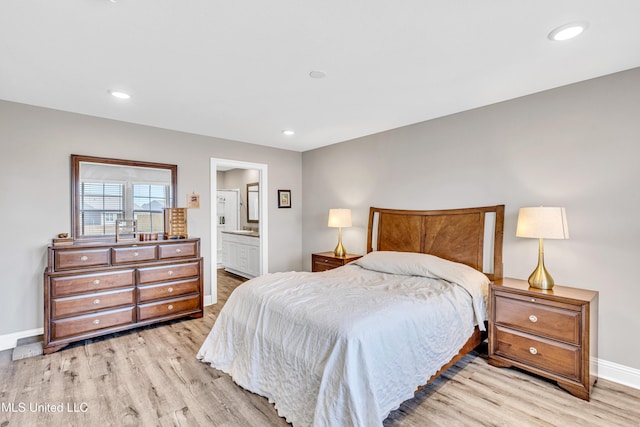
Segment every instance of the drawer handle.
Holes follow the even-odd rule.
[[[96,305],[100,304],[100,299],[96,299],[92,302]]]
[[[173,271],[171,270],[170,270],[166,273],[170,276],[174,275],[173,274]]]
[[[99,319],[95,319],[94,321],[93,319],[93,324],[95,325],[99,325],[100,321]]]
[[[538,352],[536,348],[535,347],[531,347],[530,346],[529,351],[532,355],[536,355]]]
[[[170,286],[167,290],[167,292],[172,293],[173,292],[173,288],[171,287]]]
[[[535,298],[531,298],[530,301],[532,302],[536,302],[536,299]]]
[[[173,310],[174,306],[171,304],[169,304],[167,308],[169,309],[167,310]]]
[[[181,253],[183,251],[179,248],[178,248],[174,251],[177,253]]]
[[[94,285],[98,285],[100,284],[100,280],[99,279],[95,279],[93,282]]]
[[[84,262],[88,260],[88,257],[85,255],[84,255],[80,257],[80,261]]]
[[[138,252],[134,252],[133,255],[135,257],[139,256],[139,253]]]
[[[534,323],[538,321],[538,320],[537,316],[533,315],[530,315],[529,318],[530,321]]]

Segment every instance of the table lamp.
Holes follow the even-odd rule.
[[[525,207],[519,209],[516,234],[517,237],[531,238],[539,238],[538,265],[528,279],[529,285],[534,288],[549,290],[553,288],[554,284],[553,279],[544,266],[544,260],[543,239],[568,239],[569,235],[565,208],[561,207]]]
[[[338,243],[334,251],[334,255],[338,257],[344,257],[347,253],[342,243],[341,229],[344,227],[352,227],[351,210],[349,209],[330,209],[329,212],[328,223],[328,227],[338,228]]]

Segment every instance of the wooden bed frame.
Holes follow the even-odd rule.
[[[367,246],[367,253],[374,251],[392,251],[425,253],[468,265],[482,272],[485,259],[486,243],[492,243],[493,254],[490,271],[483,271],[492,281],[503,278],[502,255],[504,216],[504,204],[495,206],[441,210],[405,210],[385,209],[370,207]],[[455,356],[427,381],[427,384],[446,370],[479,345],[487,335],[476,326],[474,333]],[[491,238],[488,226],[493,226],[493,242],[485,242],[485,238]]]

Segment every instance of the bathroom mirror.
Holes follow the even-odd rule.
[[[145,233],[162,233],[164,229],[164,208],[176,207],[175,193],[177,188],[177,165],[75,155],[71,155],[72,215],[72,231],[74,239],[115,238],[116,220],[136,220],[137,231]]]
[[[259,223],[259,185],[258,181],[253,183],[249,183],[246,185],[247,191],[247,223]]]

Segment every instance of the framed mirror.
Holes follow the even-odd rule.
[[[136,220],[137,232],[150,233],[162,233],[164,229],[164,208],[176,207],[177,165],[76,155],[71,155],[71,176],[72,232],[75,240],[115,237],[117,220]]]
[[[247,191],[247,223],[259,223],[259,185],[258,181],[253,183],[249,183],[246,185]]]

